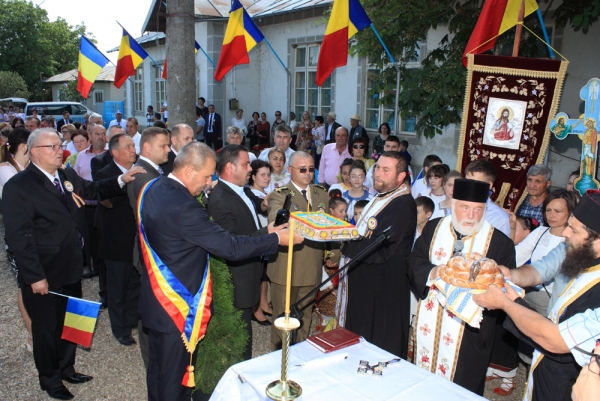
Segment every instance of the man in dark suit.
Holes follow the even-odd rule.
[[[135,165],[143,168],[146,172],[136,176],[135,185],[134,182],[127,186],[127,195],[134,214],[137,219],[137,199],[140,191],[145,184],[158,177],[162,174],[162,169],[159,165],[163,164],[168,160],[169,146],[169,133],[167,129],[156,127],[148,127],[142,132],[140,143],[141,153]],[[143,326],[140,319],[138,326],[138,338],[140,345],[140,349],[146,370],[149,362],[147,330]],[[141,276],[143,268],[139,256],[139,238],[136,230],[133,254],[133,264]]]
[[[355,114],[350,117],[350,123],[351,127],[349,133],[348,140],[348,144],[352,144],[354,140],[360,137],[364,138],[368,145],[370,140],[368,135],[364,127],[360,125],[360,115]]]
[[[165,163],[160,165],[165,176],[172,172],[174,160],[181,148],[193,140],[194,131],[189,125],[185,124],[177,124],[172,130],[170,136],[170,141],[171,145],[169,154],[168,155],[168,161]]]
[[[71,119],[70,118],[70,113],[66,110],[62,113],[63,115],[63,119],[59,120],[56,122],[58,131],[61,131],[62,126],[68,124],[73,124],[73,120]]]
[[[92,180],[96,180],[95,175],[99,171],[110,163],[113,159],[112,153],[109,151],[100,154],[94,157],[90,161]],[[106,141],[108,142],[112,136],[116,135],[116,134],[125,132],[122,127],[118,125],[113,126],[109,127],[106,133]]]
[[[218,183],[211,192],[207,210],[213,220],[232,235],[241,235],[258,236],[268,234],[268,227],[261,228],[256,212],[255,206],[250,199],[244,192],[244,187],[247,183],[252,170],[247,149],[240,145],[229,145],[221,149],[217,157],[217,170],[219,177]],[[245,360],[252,359],[252,330],[251,321],[254,306],[258,303],[260,295],[260,283],[264,267],[261,256],[256,256],[238,261],[227,260],[227,264],[230,270],[234,287],[234,306],[242,310],[242,318],[246,326],[249,338],[244,356]]]
[[[60,139],[53,129],[38,129],[31,134],[28,141],[31,163],[27,169],[11,178],[4,186],[2,208],[6,230],[6,239],[19,266],[19,275],[25,308],[32,320],[32,332],[35,345],[33,353],[41,387],[49,396],[59,399],[70,399],[74,397],[63,384],[63,380],[76,384],[90,381],[92,377],[74,372],[76,344],[60,339],[66,311],[67,298],[48,293],[51,291],[69,296],[82,297],[81,283],[82,265],[81,251],[83,244],[82,239],[87,227],[82,199],[108,198],[123,193],[122,184],[132,181],[135,173],[144,170],[136,168],[118,177],[97,182],[92,182],[82,179],[70,168],[62,169],[62,148]]]
[[[222,123],[221,116],[215,112],[215,107],[211,104],[208,108],[208,113],[205,118],[206,124],[204,136],[205,138],[205,142],[209,147],[213,147],[213,143],[215,151],[219,149],[223,146],[222,135]]]
[[[102,211],[104,216],[100,222],[100,232],[99,257],[104,259],[107,272],[108,310],[112,332],[116,339],[123,345],[127,346],[137,344],[131,335],[131,328],[138,326],[138,299],[140,283],[140,276],[133,264],[133,252],[136,233],[135,217],[125,192],[118,196],[101,201],[98,209]],[[113,161],[96,174],[99,179],[111,178],[127,172],[133,165],[136,159],[136,151],[134,141],[123,132],[112,136],[109,142],[109,152],[113,154]]]
[[[337,116],[335,112],[331,111],[325,116],[327,123],[325,127],[325,144],[335,143],[335,133],[337,128],[341,127],[341,125],[335,121]]]
[[[149,245],[160,260],[190,294],[196,294],[202,284],[209,253],[234,261],[246,259],[278,251],[278,244],[286,244],[289,240],[289,230],[275,229],[276,233],[258,237],[232,236],[210,219],[205,209],[196,198],[211,182],[216,165],[214,152],[203,143],[195,141],[183,147],[176,158],[173,171],[169,177],[160,177],[139,197],[144,197],[140,219]],[[157,287],[152,287],[146,269],[144,269],[140,297],[140,311],[143,323],[149,330],[150,356],[147,378],[149,400],[190,400],[191,388],[182,385],[182,378],[190,361],[190,355],[182,341],[182,336],[173,319],[177,319],[177,313],[170,315],[157,300],[166,297]],[[295,242],[301,243],[302,239],[295,236]]]

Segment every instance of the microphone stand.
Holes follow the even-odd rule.
[[[374,241],[349,262],[347,263],[327,279],[318,285],[306,295],[297,302],[290,306],[290,316],[301,321],[304,313],[300,307],[300,305],[308,299],[314,294],[324,285],[332,281],[336,277],[356,264],[385,240],[391,236],[391,226],[382,231],[381,235],[377,237]],[[293,330],[291,333],[291,344],[295,344],[296,340],[297,330]],[[284,312],[278,317],[284,317]]]

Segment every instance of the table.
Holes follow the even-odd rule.
[[[397,366],[385,369],[381,378],[356,373],[360,360],[367,360],[372,364],[392,360],[395,356],[369,343],[363,339],[360,343],[328,354],[324,354],[305,341],[290,348],[289,369],[288,377],[302,386],[302,396],[297,400],[347,400],[358,401],[393,400],[397,401],[418,400],[483,400],[485,399],[447,380],[424,370],[404,360]],[[272,381],[280,379],[281,359],[281,351],[277,351],[235,365],[229,368],[218,384],[211,397],[210,401],[227,400],[269,400],[265,393],[266,386]],[[349,353],[347,359],[320,367],[310,368],[295,365],[339,353]]]

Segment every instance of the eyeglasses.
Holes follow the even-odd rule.
[[[353,149],[365,149],[365,145],[353,145]]]
[[[34,146],[37,148],[50,148],[55,151],[58,151],[63,149],[63,145],[61,144],[57,145],[44,145]]]
[[[303,167],[297,168],[292,166],[288,166],[295,169],[297,169],[300,173],[304,174],[308,172],[307,171],[311,173],[314,173],[315,169],[314,167],[307,167],[309,168]]]

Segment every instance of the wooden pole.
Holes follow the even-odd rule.
[[[518,22],[516,26],[515,38],[513,48],[512,56],[514,57],[518,57],[519,53],[520,43],[522,35],[522,28],[523,30],[522,23],[524,18],[525,6],[525,0],[522,0],[518,16]]]

